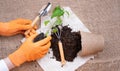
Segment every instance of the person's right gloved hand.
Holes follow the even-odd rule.
[[[27,61],[33,61],[37,59],[41,58],[47,53],[50,46],[51,46],[51,41],[50,43],[51,37],[52,36],[49,36],[45,38],[44,39],[34,43],[33,41],[34,39],[37,35],[38,34],[33,34],[32,36],[28,37],[24,43],[20,46],[20,48],[13,53],[9,55],[9,58],[14,65],[17,66],[21,65],[22,64]]]

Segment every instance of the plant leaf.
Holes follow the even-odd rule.
[[[61,25],[62,23],[62,19],[59,17],[58,16],[56,22],[55,20],[55,25]]]
[[[53,34],[54,33],[58,32],[58,29],[56,27],[52,29]]]
[[[45,21],[44,22],[45,26],[51,21],[47,20]]]
[[[60,6],[59,6],[55,7],[55,9],[53,11],[51,18],[58,17],[62,16],[64,14],[64,10],[61,9]]]
[[[46,36],[48,36],[49,32],[48,30],[45,35]]]

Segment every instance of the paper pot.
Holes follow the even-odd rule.
[[[81,55],[79,56],[85,56],[95,54],[103,50],[104,44],[104,40],[103,36],[91,33],[84,32],[80,32],[81,34],[82,48],[82,49],[79,54]]]

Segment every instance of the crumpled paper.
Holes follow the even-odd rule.
[[[41,66],[44,71],[74,71],[79,67],[86,63],[86,62],[92,58],[94,58],[93,54],[92,56],[82,57],[81,58],[78,54],[77,57],[72,61],[74,62],[67,62],[62,68],[61,66],[61,62],[55,60],[57,59],[53,58],[53,53],[51,49],[50,48],[49,53],[46,54],[48,55],[46,55],[41,59],[37,60],[38,64]],[[69,25],[69,26],[72,30],[73,31],[79,31],[90,32],[88,29],[81,21],[74,13],[75,12],[71,12],[73,11],[68,7],[64,7],[64,10],[68,11],[70,15],[69,16],[66,14],[64,15],[63,20],[63,26],[68,25]],[[44,21],[50,19],[50,17],[48,16],[43,19],[42,20],[41,27],[38,31],[37,29],[38,34],[40,32],[45,32],[50,29],[48,24],[47,28],[44,24]]]

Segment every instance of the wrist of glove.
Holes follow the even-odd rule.
[[[15,66],[18,66],[22,64],[27,61],[33,61],[37,59],[41,58],[47,53],[49,48],[51,44],[50,42],[51,38],[50,36],[49,36],[44,39],[34,43],[33,40],[37,35],[38,34],[35,34],[33,35],[26,39],[26,40],[20,47],[20,48],[13,53],[9,55],[9,58]]]

